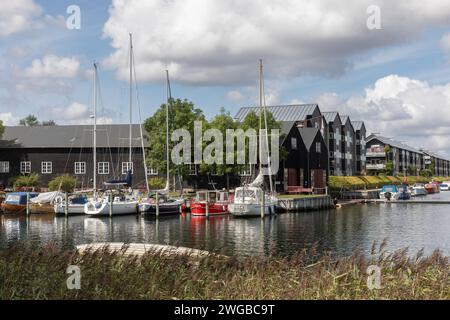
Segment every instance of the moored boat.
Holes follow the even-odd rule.
[[[261,216],[261,211],[265,215],[275,214],[275,208],[278,202],[276,198],[268,194],[265,194],[263,189],[259,187],[247,186],[236,188],[234,200],[228,206],[228,210],[233,216],[238,217],[248,217]],[[264,195],[264,203],[262,203],[262,198]]]
[[[29,210],[30,208],[30,213],[37,214],[44,213],[42,214],[50,213],[54,213],[54,208],[55,202],[55,198],[64,196],[64,194],[60,192],[55,191],[53,192],[47,192],[41,193],[37,196],[30,199]]]
[[[440,187],[440,191],[449,191],[450,189],[450,182],[442,182],[444,183],[440,184],[439,189]]]
[[[427,195],[427,192],[424,186],[424,185],[425,184],[417,183],[410,187],[410,191],[412,196],[422,196]]]
[[[27,192],[15,192],[7,194],[6,198],[1,204],[1,210],[5,213],[22,213],[26,211],[27,201]],[[31,199],[39,195],[35,192],[30,192],[29,195],[29,199]]]
[[[181,207],[184,203],[184,199],[173,199],[169,198],[164,194],[158,195],[158,213],[162,215],[170,215],[179,214],[181,211]],[[154,194],[149,197],[141,201],[138,205],[138,211],[143,214],[156,215],[157,209],[156,194]]]
[[[424,186],[428,194],[431,194],[440,193],[440,184],[438,182],[432,181]]]
[[[206,216],[206,212],[208,208],[208,215],[210,216],[223,215],[228,214],[229,194],[225,191],[198,191],[195,199],[191,201],[190,206],[191,215],[196,216]]]
[[[108,190],[103,196],[96,199],[88,202],[84,204],[84,214],[96,216],[119,215],[136,214],[137,212],[138,201],[136,200],[127,198],[125,194],[120,191]],[[112,197],[112,203],[110,200]]]
[[[408,191],[408,190],[407,186],[403,185],[399,186],[395,185],[386,185],[384,186],[383,186],[380,192],[380,197],[381,199],[390,200],[407,200],[411,198],[411,194]]]
[[[88,201],[87,195],[83,194],[75,194],[68,197],[67,202],[67,214],[69,215],[84,214],[85,205]],[[66,214],[66,207],[65,198],[61,197],[57,197],[55,200],[54,209],[55,214]]]

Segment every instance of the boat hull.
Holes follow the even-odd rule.
[[[224,215],[228,214],[228,204],[213,203],[211,204],[212,203],[208,204],[208,215],[211,216],[220,215]],[[206,203],[196,202],[192,202],[190,207],[191,213],[191,215],[196,216],[206,216]]]
[[[229,204],[228,207],[228,211],[235,217],[252,217],[261,216],[261,205],[259,204]],[[269,205],[265,205],[264,208],[264,216],[268,215],[275,214],[275,206],[276,205],[273,204]]]
[[[169,203],[171,204],[163,203],[159,204],[159,214],[162,215],[175,215],[180,213],[180,206],[183,204],[176,202],[178,203]],[[148,203],[144,202],[145,203],[140,203],[138,206],[138,211],[143,214],[154,215],[156,215],[156,204],[152,203]]]
[[[54,205],[53,205],[50,203],[30,203],[29,207],[30,213],[35,214],[49,214],[54,213]]]
[[[1,205],[1,211],[6,214],[15,214],[22,213],[26,212],[26,205],[16,204],[10,204],[3,202]]]
[[[68,205],[67,214],[72,215],[81,215],[85,214],[85,205],[83,204],[70,204]],[[65,205],[64,203],[54,204],[54,210],[55,214],[65,214]]]
[[[90,202],[84,205],[84,213],[88,215],[96,216],[100,216],[119,215],[126,215],[137,214],[137,209],[138,201],[132,201],[130,202],[123,202],[113,203],[111,213],[110,212],[110,204],[107,202]]]

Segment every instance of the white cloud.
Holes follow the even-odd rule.
[[[440,43],[441,47],[444,51],[445,52],[450,54],[450,33],[445,33],[441,38]]]
[[[0,120],[2,120],[4,126],[13,126],[18,124],[19,120],[19,118],[14,116],[11,112],[6,112],[4,113],[0,113]]]
[[[254,80],[258,59],[263,57],[270,74],[280,78],[290,78],[305,74],[336,75],[341,74],[351,67],[351,58],[374,49],[405,43],[420,36],[428,27],[450,25],[450,0],[412,0],[407,3],[387,0],[351,0],[338,2],[329,0],[254,0],[242,1],[174,0],[168,1],[160,0],[138,1],[113,0],[108,19],[104,26],[104,36],[111,39],[111,46],[116,50],[103,62],[106,66],[116,70],[120,79],[127,79],[128,33],[133,32],[138,76],[144,81],[163,81],[164,69],[169,68],[173,79],[177,81],[192,84],[212,84],[249,83]],[[367,6],[377,4],[381,7],[382,30],[369,30],[366,26]],[[409,23],[399,24],[406,19]]]
[[[73,78],[77,76],[79,71],[80,63],[78,59],[74,57],[61,57],[54,55],[50,54],[45,56],[41,59],[34,59],[31,65],[23,71],[23,75],[28,78]]]
[[[430,85],[426,82],[396,75],[390,75],[377,80],[372,87],[366,88],[363,96],[349,98],[345,101],[335,93],[325,93],[316,98],[322,110],[333,111],[338,111],[342,114],[348,114],[352,120],[364,120],[369,132],[377,132],[408,142],[411,146],[422,147],[442,152],[450,156],[450,147],[448,143],[448,137],[450,133],[450,113],[445,110],[450,110],[450,83],[443,85]]]
[[[226,95],[226,99],[231,102],[240,102],[244,100],[245,98],[245,96],[238,90],[231,90],[233,91],[229,91]]]
[[[64,107],[45,107],[41,108],[40,114],[45,114],[49,119],[47,120],[55,120],[57,124],[93,124],[93,120],[91,118],[92,110],[86,105],[78,102],[74,102]],[[97,124],[109,124],[113,123],[112,118],[101,116],[97,118]]]
[[[0,6],[0,38],[9,36],[13,34],[32,29],[40,28],[42,25],[36,18],[41,16],[42,12],[41,7],[35,4],[33,0],[15,0],[13,1],[1,1]]]

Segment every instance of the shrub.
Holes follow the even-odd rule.
[[[166,182],[167,181],[163,178],[155,177],[157,178],[150,178],[149,181],[149,185],[150,189],[161,189],[165,187]]]
[[[66,174],[54,178],[54,179],[49,182],[48,187],[50,191],[61,191],[70,193],[74,191],[75,187],[77,186],[78,180],[74,177],[71,176],[67,174]]]
[[[27,176],[18,176],[20,177],[13,178],[13,187],[15,188],[28,187],[34,187],[38,186],[39,182],[39,175],[35,173],[34,173]]]

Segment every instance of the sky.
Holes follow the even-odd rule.
[[[446,0],[348,0],[344,1],[326,0],[214,0],[98,0],[94,1],[76,0],[17,0],[0,2],[0,118],[7,125],[16,125],[20,118],[33,113],[41,120],[54,120],[58,124],[90,123],[93,105],[92,64],[97,61],[99,68],[99,123],[128,123],[128,75],[129,33],[133,34],[137,85],[138,89],[133,97],[133,122],[140,121],[137,105],[141,107],[142,119],[152,115],[166,99],[165,70],[169,70],[173,97],[191,100],[210,119],[223,107],[233,115],[243,106],[256,105],[258,95],[258,62],[263,58],[266,99],[267,104],[318,103],[322,111],[335,111],[349,115],[352,120],[364,120],[368,131],[380,133],[419,148],[423,147],[450,157],[450,1]],[[80,9],[79,29],[73,27],[73,11],[66,11],[73,4]]]

